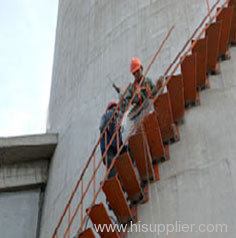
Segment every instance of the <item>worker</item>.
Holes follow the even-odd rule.
[[[133,104],[138,108],[142,105],[145,99],[148,98],[147,102],[146,102],[141,111],[132,117],[130,118],[135,122],[138,120],[141,115],[141,112],[148,107],[148,106],[152,97],[155,96],[159,89],[162,85],[163,81],[163,77],[160,77],[160,78],[157,83],[157,89],[153,90],[155,86],[150,78],[146,77],[144,79],[143,71],[143,67],[141,62],[140,59],[135,57],[136,58],[132,58],[130,65],[130,71],[133,75],[134,77],[134,81],[129,87],[127,92],[121,105],[121,110],[123,114],[129,102],[133,96],[136,90],[137,90],[137,92],[132,103]],[[143,78],[142,84],[140,86],[139,83],[140,83]],[[150,112],[154,110],[151,106]]]
[[[100,133],[102,133],[110,120],[115,112],[115,114],[116,114],[114,118],[110,123],[106,131],[107,135],[106,137],[104,133],[104,135],[101,140],[100,145],[102,155],[103,155],[106,149],[106,145],[110,144],[111,139],[115,132],[118,125],[119,121],[120,110],[116,102],[112,102],[108,104],[108,105],[105,112],[102,117],[101,120],[99,130],[100,128]],[[114,157],[117,153],[117,137],[116,135],[110,146],[107,152],[107,156],[103,159],[103,163],[107,166],[107,170],[110,166],[112,162]],[[116,174],[117,172],[113,166],[108,176],[108,178],[113,178]],[[119,129],[119,147],[123,144],[122,140],[121,129]],[[121,154],[127,151],[127,146],[124,146],[120,154]]]

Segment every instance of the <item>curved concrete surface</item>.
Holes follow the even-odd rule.
[[[98,137],[99,122],[108,102],[118,97],[112,88],[110,78],[124,89],[132,79],[129,70],[129,62],[132,56],[137,56],[141,58],[145,68],[171,26],[175,24],[175,30],[148,75],[154,79],[158,78],[165,70],[207,12],[206,0],[151,0],[147,1],[95,0],[72,0],[66,1],[60,0],[59,9],[52,84],[48,123],[48,133],[59,132],[59,141],[51,165],[43,212],[41,232],[41,238],[46,238],[51,236],[60,217],[71,192]],[[205,221],[221,218],[232,224],[234,220],[234,206],[232,202],[234,198],[233,172],[234,132],[233,120],[229,118],[234,116],[233,90],[221,76],[212,83],[212,89],[202,93],[202,105],[191,110],[186,116],[186,122],[180,129],[182,141],[171,147],[171,161],[160,166],[161,182],[152,186],[152,202],[140,208],[139,217],[145,222],[155,221],[168,223],[179,218],[199,222],[201,217]],[[228,70],[224,70],[224,78],[231,74]],[[226,67],[233,61],[222,64]],[[229,87],[223,89],[221,85]],[[101,176],[97,180],[99,185]]]
[[[235,120],[236,114],[236,80],[235,75],[236,71],[235,67],[236,63],[236,48],[231,48],[232,59],[221,63],[222,74],[217,76],[211,76],[210,79],[211,88],[201,92],[201,105],[187,110],[185,116],[185,122],[180,128],[181,140],[170,146],[170,160],[160,165],[160,181],[150,186],[150,201],[143,205],[139,206],[139,216],[140,224],[151,224],[152,231],[155,231],[155,224],[176,224],[176,222],[189,225],[194,224],[193,231],[170,233],[168,237],[165,232],[160,232],[160,237],[195,238],[199,237],[204,238],[222,237],[231,238],[235,237],[236,229],[236,206],[235,202],[236,196],[236,162],[235,158],[236,150],[235,142],[236,134]],[[202,232],[198,231],[198,226],[202,224],[205,225],[212,225],[223,224],[227,225],[227,232]],[[133,232],[127,237],[157,237],[155,232]],[[133,231],[137,231],[134,226]]]

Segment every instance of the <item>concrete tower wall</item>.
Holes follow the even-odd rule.
[[[44,206],[41,233],[41,238],[46,238],[51,236],[70,194],[99,135],[99,122],[108,102],[118,98],[112,87],[109,77],[124,89],[132,79],[129,70],[130,57],[137,56],[142,59],[144,67],[147,66],[171,26],[175,24],[175,29],[160,55],[150,71],[149,76],[154,79],[158,78],[165,70],[207,12],[207,6],[205,0],[113,0],[60,0],[55,49],[53,74],[48,121],[48,132],[59,132],[59,142],[51,164]],[[211,0],[211,4],[216,1]]]
[[[213,238],[217,237],[234,238],[236,231],[236,207],[235,203],[236,191],[235,183],[236,179],[236,162],[235,158],[236,150],[235,144],[236,132],[235,122],[236,112],[235,108],[236,92],[235,68],[236,62],[236,48],[230,48],[231,60],[221,63],[221,75],[210,77],[211,88],[201,92],[201,106],[192,108],[185,113],[185,121],[183,125],[179,127],[180,131],[181,141],[170,146],[170,160],[159,165],[160,176],[160,181],[149,186],[149,193],[150,201],[140,206],[138,212],[140,228],[141,232],[130,232],[128,238],[154,238],[158,232],[157,226],[160,225],[159,237],[192,238]],[[142,225],[152,227],[147,232],[142,228]],[[177,223],[179,228],[173,231],[173,224],[175,228]],[[167,225],[171,232],[167,236]],[[162,229],[164,225],[166,230]],[[135,226],[133,231],[136,231]]]

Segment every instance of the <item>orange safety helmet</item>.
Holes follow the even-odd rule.
[[[106,110],[106,111],[111,109],[113,107],[117,107],[117,103],[115,102],[110,102],[107,107]],[[118,109],[119,110],[120,110],[119,106]]]
[[[135,57],[133,58],[132,59],[130,65],[130,72],[133,73],[139,69],[142,65],[142,64],[139,58]]]

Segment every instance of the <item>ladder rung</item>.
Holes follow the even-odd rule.
[[[143,196],[142,190],[140,185],[132,163],[132,161],[128,152],[125,153],[119,156],[115,162],[114,167],[115,167],[117,171],[122,184],[125,190],[126,191],[131,202],[135,203],[141,200]]]
[[[149,146],[144,143],[144,139],[141,130],[138,130],[137,133],[129,138],[129,144],[131,153],[136,165],[139,172],[140,177],[142,181],[144,181],[153,180],[155,176],[152,165],[152,160],[148,152],[149,148],[147,147]]]
[[[218,73],[220,72],[216,71],[218,63],[217,64],[219,52],[220,38],[221,31],[222,25],[222,21],[218,21],[209,25],[206,31],[206,37],[208,38],[208,42],[207,49],[208,47],[207,62],[207,72],[213,72]]]
[[[154,104],[155,108],[156,114],[160,128],[161,133],[162,137],[164,143],[168,143],[171,141],[178,141],[179,139],[178,129],[176,125],[174,123],[171,105],[169,94],[168,92],[161,94],[157,99]]]
[[[93,228],[89,228],[87,229],[81,233],[79,234],[78,238],[95,238],[96,237],[92,229]]]
[[[151,155],[152,157],[152,161],[155,162],[165,158],[166,161],[165,154],[165,149],[164,147],[160,129],[158,121],[156,117],[156,112],[153,112],[145,117],[144,122],[144,126],[147,137]]]
[[[196,79],[197,67],[197,57],[196,53],[194,54],[188,55],[183,61],[181,65],[182,75],[183,75],[184,89],[184,94],[185,104],[186,106],[191,105],[197,105],[201,102],[197,101],[200,99],[198,98],[199,94],[197,92],[197,83]]]
[[[234,7],[232,20],[230,34],[230,38],[229,42],[231,43],[235,43],[236,39],[236,0],[230,0],[229,5],[229,6],[233,6]]]
[[[105,181],[102,188],[106,196],[107,201],[108,201],[110,206],[115,214],[119,222],[123,224],[127,223],[132,220],[132,213],[130,208],[126,200],[125,196],[118,178],[118,176],[116,176],[112,178]]]
[[[233,7],[225,7],[217,17],[217,21],[222,21],[221,35],[220,38],[219,55],[218,55],[219,57],[224,56],[226,55],[228,50],[228,46],[230,35],[231,25],[233,13]]]
[[[174,121],[178,123],[178,122],[182,122],[184,117],[184,90],[183,81],[183,77],[181,74],[179,75],[172,76],[167,86],[170,98],[173,116]]]
[[[192,51],[193,53],[197,53],[197,72],[196,74],[197,88],[200,89],[206,88],[206,84],[207,60],[207,46],[208,40],[207,36],[203,39],[201,39],[197,40],[196,44],[193,49]]]
[[[113,224],[111,219],[103,203],[99,203],[101,204],[95,204],[91,209],[87,209],[88,215],[90,218],[93,224],[97,226],[97,228],[99,224],[102,226],[106,224],[108,226],[112,226]],[[107,232],[109,231],[106,229],[105,228],[102,232],[101,228],[100,230],[98,230],[99,235],[103,238],[119,238],[119,235],[117,231],[116,230]]]

